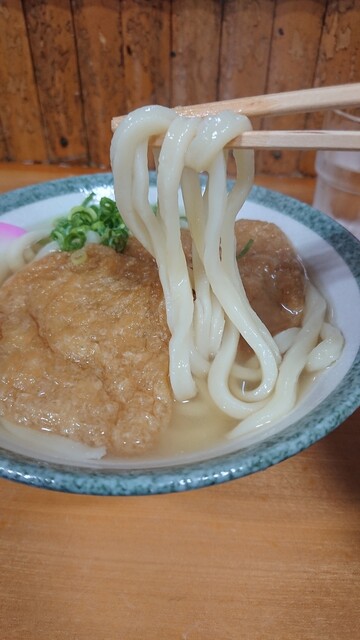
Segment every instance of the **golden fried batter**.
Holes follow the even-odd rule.
[[[51,431],[94,446],[106,446],[109,453],[134,454],[151,447],[162,429],[169,424],[173,403],[168,378],[168,334],[162,290],[154,260],[132,239],[127,257],[103,246],[91,245],[86,249],[87,261],[76,266],[70,253],[55,253],[30,265],[7,281],[0,291],[0,415],[22,425]]]

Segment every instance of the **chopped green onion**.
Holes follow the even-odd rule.
[[[71,262],[76,266],[83,264],[87,261],[87,256],[86,249],[83,248],[81,249],[73,252],[71,256]]]
[[[99,235],[101,244],[112,247],[118,252],[122,252],[125,248],[127,240],[129,236],[129,231],[122,218],[119,212],[116,204],[112,199],[105,197],[101,198],[99,204],[92,203],[94,196],[92,192],[81,204],[73,207],[70,211],[68,215],[57,220],[55,227],[51,233],[50,239],[58,242],[61,250],[66,251],[75,251],[82,248],[86,242],[88,231],[94,231]]]
[[[254,239],[249,239],[242,249],[236,256],[237,259],[239,259],[245,256],[248,252],[252,246],[254,242]]]
[[[94,194],[92,191],[84,200],[82,204],[82,206],[87,207],[87,206],[92,200],[94,196]]]

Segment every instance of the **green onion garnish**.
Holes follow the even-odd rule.
[[[92,203],[94,196],[92,192],[81,204],[72,208],[67,216],[57,220],[54,228],[50,235],[51,240],[57,241],[61,250],[66,251],[74,251],[80,249],[85,245],[88,232],[92,231],[97,233],[100,239],[100,243],[113,248],[118,252],[122,252],[125,248],[129,235],[129,231],[122,218],[119,212],[116,204],[112,199],[105,197],[101,198],[99,204]]]
[[[248,252],[253,244],[254,243],[254,239],[249,239],[248,241],[241,250],[236,256],[237,259],[244,257]]]

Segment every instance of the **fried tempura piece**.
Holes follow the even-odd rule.
[[[305,303],[305,273],[304,268],[291,243],[278,226],[272,223],[242,219],[236,223],[235,230],[237,245],[237,256],[250,240],[254,241],[244,256],[238,258],[239,269],[247,296],[251,305],[272,334],[275,335],[282,330],[300,325]]]
[[[244,287],[250,304],[273,335],[287,328],[300,326],[305,302],[305,273],[304,268],[292,245],[284,233],[274,224],[266,222],[241,219],[235,225],[237,261]],[[191,267],[191,236],[187,230],[182,230],[182,243],[189,267]],[[240,258],[240,253],[246,246],[249,240],[253,241],[250,249]]]
[[[116,454],[131,454],[140,453],[152,447],[161,431],[170,422],[173,400],[168,378],[168,334],[162,290],[155,263],[136,241],[131,240],[127,255],[118,254],[105,246],[91,245],[84,251],[85,261],[76,254],[55,253],[33,263],[7,281],[0,291],[0,414],[10,421],[34,428],[47,430],[93,446],[106,446],[108,452]]]
[[[163,295],[155,262],[137,240],[130,238],[124,255],[103,246],[92,245],[74,254],[59,252],[32,263],[7,281],[0,290],[0,414],[11,422],[56,433],[92,446],[106,446],[108,453],[131,455],[148,450],[155,444],[160,432],[170,423],[173,401],[168,376],[168,345],[169,337]],[[304,304],[304,269],[287,237],[274,224],[242,220],[236,223],[237,253],[241,251],[249,239],[254,240],[251,248],[238,262],[246,293],[255,310],[273,334],[300,323]],[[183,243],[188,262],[191,268],[191,240],[188,232],[182,231]]]

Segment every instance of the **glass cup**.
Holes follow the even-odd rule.
[[[335,151],[317,151],[315,164],[317,176],[316,186],[313,203],[314,207],[332,216],[347,227],[360,238],[360,151]],[[342,111],[338,110],[326,112],[322,129],[329,130],[347,130],[360,131],[360,109]]]

